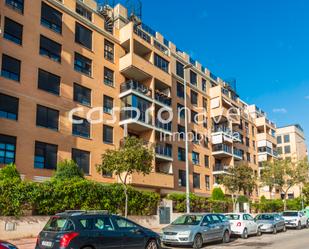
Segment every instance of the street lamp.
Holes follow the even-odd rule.
[[[188,64],[184,66],[184,99],[185,119],[185,148],[186,158],[185,162],[186,166],[186,212],[189,213],[190,213],[190,195],[189,168],[189,157],[188,159],[189,153],[188,133],[188,123],[187,104],[187,78],[189,69],[193,67],[192,66],[191,64]]]

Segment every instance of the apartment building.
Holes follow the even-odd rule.
[[[100,173],[96,172],[96,164],[100,163],[101,155],[106,149],[117,148],[125,135],[133,135],[155,145],[155,159],[153,163],[153,171],[147,176],[136,174],[131,175],[129,180],[132,185],[144,189],[156,191],[162,194],[178,191],[185,191],[186,182],[185,162],[186,158],[184,136],[186,110],[188,119],[188,130],[192,136],[189,145],[189,159],[190,191],[200,195],[209,196],[220,175],[225,174],[228,168],[244,163],[249,164],[257,176],[259,171],[259,162],[275,157],[276,143],[274,136],[275,126],[254,106],[250,106],[240,99],[232,82],[222,80],[161,35],[143,23],[133,11],[120,4],[115,6],[99,5],[93,0],[44,0],[40,1],[28,0],[5,0],[0,3],[1,28],[0,53],[0,165],[15,162],[18,169],[25,178],[37,181],[44,181],[52,175],[58,161],[73,158],[89,179],[109,183],[118,181],[115,176],[107,172]],[[91,123],[86,119],[90,117],[97,120],[103,118],[104,122]],[[69,116],[80,122],[72,124]],[[101,111],[92,111],[96,107],[103,107]],[[132,108],[136,108],[141,112],[138,116]],[[257,198],[259,189],[252,195]]]

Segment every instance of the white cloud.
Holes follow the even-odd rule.
[[[275,113],[279,113],[283,114],[287,113],[287,110],[284,108],[274,108],[273,111]]]

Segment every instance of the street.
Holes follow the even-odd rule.
[[[259,249],[263,248],[272,249],[309,249],[309,229],[304,229],[300,231],[296,230],[289,230],[285,233],[279,233],[276,235],[268,234],[264,234],[260,237],[250,237],[249,239],[245,240],[238,238],[233,238],[231,242],[227,244],[215,243],[210,244],[206,244],[204,248],[211,249],[223,249],[227,248],[232,249]],[[36,239],[22,239],[24,240],[10,241],[19,247],[19,249],[34,249]],[[177,247],[175,248],[179,249],[182,247]]]

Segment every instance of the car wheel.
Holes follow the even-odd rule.
[[[257,232],[257,236],[262,236],[262,232],[260,228],[258,228]]]
[[[95,249],[92,247],[90,247],[86,246],[88,247],[84,247],[81,249]]]
[[[201,235],[199,234],[197,234],[194,239],[193,246],[194,249],[198,249],[202,248],[203,244],[203,240]]]
[[[244,228],[243,232],[241,236],[242,239],[247,239],[248,237],[248,232],[247,228]]]
[[[309,220],[307,220],[306,223],[306,227],[308,230],[309,226]]]
[[[146,246],[145,249],[158,249],[158,246],[156,241],[152,239],[152,240],[149,241]]]
[[[283,231],[284,232],[288,231],[287,230],[286,226],[284,224]]]
[[[223,235],[223,237],[222,242],[225,243],[229,243],[230,241],[230,234],[228,230],[226,230]]]
[[[273,229],[273,234],[277,234],[277,229],[275,225]]]
[[[301,227],[301,222],[299,221],[298,223],[297,230],[301,230],[302,226]]]

